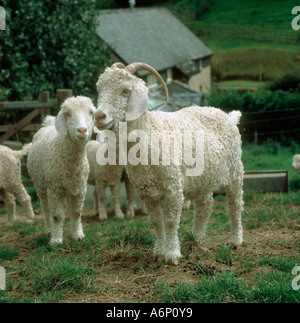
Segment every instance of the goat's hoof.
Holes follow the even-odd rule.
[[[133,211],[128,211],[126,215],[128,218],[133,219],[135,216],[135,212]]]
[[[51,239],[49,243],[49,245],[54,246],[60,244],[62,244],[63,240],[64,239]]]
[[[239,245],[237,244],[232,243],[228,243],[229,248],[231,248],[233,250],[237,250]]]
[[[162,255],[155,255],[153,258],[155,262],[160,262],[165,260],[165,257]]]
[[[100,221],[104,221],[108,219],[108,218],[107,214],[99,214],[99,219]]]
[[[117,211],[119,212],[115,212],[116,217],[120,219],[124,219],[124,215],[122,211]]]
[[[232,249],[236,250],[238,247],[242,245],[242,239],[230,239],[228,243]]]
[[[77,241],[80,241],[84,239],[84,237],[85,237],[83,233],[79,233],[81,234],[77,234],[72,237]]]
[[[201,250],[201,251],[205,252],[209,252],[209,249],[204,245],[199,245],[199,247]]]
[[[168,263],[171,265],[177,266],[179,264],[180,260],[180,258],[173,260]]]

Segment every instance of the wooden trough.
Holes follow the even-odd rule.
[[[274,192],[272,193],[281,192],[289,192],[289,185],[288,170],[278,170],[276,171],[257,171],[245,172],[244,181],[244,190],[254,191],[256,192],[263,193]],[[22,165],[22,173],[30,179],[27,169],[26,165]],[[34,186],[32,181],[27,181],[23,183],[25,187],[29,187]],[[221,194],[225,194],[225,189],[221,189],[214,193],[216,195]]]
[[[262,193],[266,193],[271,192],[276,193],[285,192],[289,192],[288,170],[279,170],[277,171],[258,171],[246,172],[244,178],[244,190],[249,190]],[[93,207],[94,203],[94,199],[93,195],[94,187],[88,185],[88,189],[85,202],[85,206]],[[127,200],[125,187],[122,183],[120,194],[120,202],[126,204]],[[225,190],[223,189],[214,193],[214,195],[225,195]],[[111,195],[110,190],[107,189],[106,193],[107,195],[107,200],[111,202]],[[140,200],[138,196],[136,196],[136,201],[137,205],[141,205]]]
[[[284,192],[289,192],[289,179],[287,170],[278,170],[276,171],[259,171],[245,172],[244,181],[244,191],[246,190],[253,191],[261,193],[266,193],[271,192],[275,193]],[[22,173],[30,179],[27,169],[26,165],[22,165]],[[32,181],[24,181],[23,183],[25,187],[30,187],[34,186]],[[225,189],[221,189],[213,193],[216,195],[225,194]]]
[[[272,192],[289,192],[289,179],[287,170],[280,170],[276,171],[272,171],[250,172],[245,173],[244,184],[244,190],[250,190],[263,193]]]
[[[270,171],[255,171],[245,172],[244,179],[244,191],[247,190],[262,193],[274,192],[272,193],[280,192],[289,192],[289,179],[287,170],[272,170]],[[225,189],[221,189],[214,193],[216,195],[221,194],[225,194]]]

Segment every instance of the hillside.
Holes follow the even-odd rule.
[[[292,44],[282,43],[274,37],[273,41],[266,42],[254,40],[243,40],[233,36],[224,38],[221,29],[212,33],[199,36],[214,53],[212,64],[214,81],[233,80],[272,81],[286,74],[300,73],[300,62],[298,61],[299,51],[299,44]],[[241,27],[249,26],[249,34],[253,27],[287,31],[292,32],[291,23],[293,17],[291,13],[292,8],[297,5],[297,1],[291,1],[269,0],[262,1],[258,0],[248,0],[240,2],[235,0],[206,0],[202,1],[180,1],[175,4],[174,3],[169,7],[177,17],[192,27],[197,28],[197,24],[204,24],[202,23],[221,25]],[[206,7],[206,11],[197,17],[197,10],[203,2],[211,5]],[[257,84],[257,88],[262,85]]]
[[[230,0],[213,0],[214,4],[207,13],[206,13],[200,18],[201,22],[213,24],[235,25],[276,29],[284,29],[286,30],[291,29],[291,22],[292,18],[291,11],[294,6],[299,5],[299,1],[265,0],[264,1],[258,0],[246,0],[242,1]]]

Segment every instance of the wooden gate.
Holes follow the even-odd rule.
[[[56,91],[56,99],[50,100],[49,92],[47,91],[41,93],[38,101],[29,101],[7,102],[0,102],[0,111],[24,110],[29,112],[28,114],[20,120],[13,124],[0,124],[0,144],[2,144],[20,131],[35,132],[40,129],[42,123],[44,119],[47,115],[52,114],[56,115],[59,110],[61,105],[67,98],[72,96],[72,90],[66,89],[60,89]],[[26,165],[22,165],[22,174],[29,178],[30,178],[27,169]],[[23,183],[25,187],[33,187],[33,181],[24,181]],[[39,123],[31,123],[39,116]]]
[[[49,93],[48,91],[42,92],[38,101],[31,101],[9,102],[0,102],[0,111],[23,110],[30,111],[27,115],[20,120],[13,124],[6,124],[0,125],[0,133],[5,133],[0,136],[0,144],[2,144],[7,140],[20,131],[36,131],[41,128],[41,124],[46,115],[50,114],[50,109],[54,109],[58,110],[65,99],[72,96],[72,90],[57,90],[56,100],[50,100]],[[40,115],[40,123],[31,123],[31,122]]]

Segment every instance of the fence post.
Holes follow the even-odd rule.
[[[254,144],[257,145],[258,145],[258,134],[257,130],[255,130],[254,135]]]
[[[48,103],[50,99],[49,92],[47,91],[45,91],[41,93],[39,98],[39,102],[44,103]],[[41,109],[41,123],[43,123],[44,119],[47,115],[50,115],[50,109],[48,108],[46,109]]]
[[[73,94],[72,90],[68,89],[57,89],[56,93],[57,97],[57,108],[60,109],[61,105],[65,100],[73,95]]]

